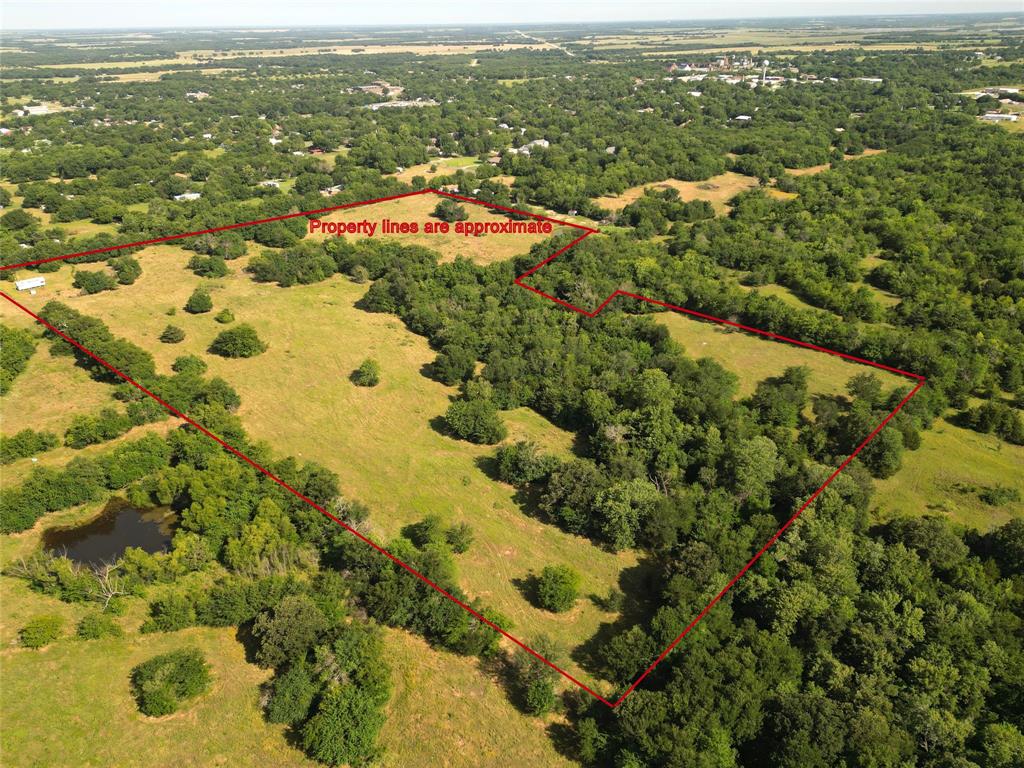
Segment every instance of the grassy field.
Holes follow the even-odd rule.
[[[434,178],[438,176],[450,175],[459,170],[465,170],[479,163],[477,157],[461,156],[459,157],[438,157],[427,163],[409,167],[400,172],[390,175],[405,183],[411,183],[414,176],[422,176],[429,182]]]
[[[939,419],[930,430],[922,433],[922,447],[914,452],[904,452],[903,468],[892,478],[876,482],[875,504],[879,517],[886,519],[897,514],[939,514],[983,531],[999,525],[1014,517],[1024,516],[1024,500],[996,507],[985,504],[978,496],[979,490],[999,484],[1016,488],[1024,497],[1024,447],[1006,443],[992,435],[980,434]]]
[[[440,253],[444,261],[454,260],[457,256],[464,256],[479,264],[484,264],[503,261],[528,252],[531,246],[550,236],[541,234],[491,234],[476,238],[453,234],[426,234],[421,231],[425,222],[437,220],[430,215],[442,198],[433,194],[425,194],[407,198],[334,212],[323,218],[329,221],[360,221],[364,219],[378,222],[385,218],[395,221],[418,222],[421,230],[419,234],[401,236],[401,242],[406,245],[417,245],[429,248]],[[468,214],[470,222],[503,222],[505,217],[481,205],[467,203],[462,205]],[[322,239],[334,236],[318,233],[307,236],[311,239]]]
[[[321,284],[284,289],[255,283],[232,261],[233,275],[210,283],[215,312],[195,317],[179,310],[200,280],[184,268],[189,252],[163,245],[139,254],[144,274],[134,285],[103,294],[83,296],[70,286],[70,267],[49,275],[47,289],[31,299],[35,309],[55,297],[84,312],[101,318],[117,333],[153,352],[160,370],[167,371],[174,357],[191,352],[206,357],[212,374],[222,376],[242,394],[241,419],[252,436],[268,441],[277,455],[294,455],[322,463],[339,473],[345,493],[370,505],[375,538],[384,542],[398,534],[402,527],[434,512],[451,521],[468,521],[477,533],[472,549],[457,558],[464,590],[511,617],[519,634],[550,634],[570,649],[594,634],[600,623],[615,619],[584,598],[570,613],[556,615],[534,608],[522,594],[521,583],[550,563],[569,563],[583,573],[583,594],[604,594],[637,559],[630,553],[611,554],[523,514],[514,499],[515,491],[486,474],[492,449],[448,438],[437,426],[455,391],[424,377],[421,370],[435,356],[424,339],[408,332],[395,316],[365,313],[353,306],[367,289],[338,276]],[[212,317],[222,307],[232,308],[238,320],[253,324],[271,347],[261,357],[248,360],[227,360],[204,353],[222,327]],[[533,412],[521,409],[505,414],[511,440],[529,438],[567,456],[573,439]],[[381,362],[382,383],[374,389],[356,388],[347,376],[369,355]],[[173,345],[160,344],[156,339],[169,321],[186,330],[186,341]],[[172,307],[180,308],[172,318],[164,313]]]
[[[608,210],[617,211],[640,198],[648,188],[655,189],[673,188],[679,191],[681,201],[687,201],[698,199],[706,200],[711,203],[717,214],[726,213],[729,209],[727,202],[739,193],[759,186],[759,179],[731,172],[727,172],[703,181],[687,182],[671,179],[661,182],[629,188],[619,195],[598,197],[594,201],[601,207]]]
[[[759,381],[782,373],[787,366],[807,366],[810,370],[809,388],[812,393],[833,394],[843,392],[849,378],[865,371],[873,371],[887,388],[902,385],[909,380],[887,372],[850,362],[837,357],[783,342],[762,338],[754,334],[698,320],[678,312],[665,312],[656,317],[668,327],[673,337],[685,347],[689,355],[696,358],[709,357],[740,376],[739,388],[741,397],[752,393]]]

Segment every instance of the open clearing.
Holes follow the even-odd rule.
[[[420,234],[398,236],[402,245],[416,245],[429,248],[440,253],[443,261],[452,261],[459,256],[463,256],[478,264],[487,264],[506,260],[528,252],[532,246],[550,236],[542,234],[496,234],[474,237],[454,234],[454,224],[449,234],[426,234],[421,231],[427,221],[439,222],[430,215],[443,198],[429,193],[392,201],[342,210],[326,215],[323,219],[327,221],[359,222],[365,219],[378,222],[386,218],[396,221],[417,222],[420,226]],[[507,219],[501,214],[478,204],[466,203],[462,206],[466,211],[470,222],[502,222]],[[321,233],[307,235],[308,239],[319,240],[335,236]],[[559,231],[559,225],[553,225],[553,234]]]
[[[421,176],[428,182],[438,176],[450,175],[459,170],[465,170],[479,163],[477,157],[460,156],[458,157],[438,157],[426,163],[413,166],[406,168],[400,172],[391,175],[404,183],[411,184],[414,177]]]
[[[686,201],[701,199],[711,203],[718,215],[728,211],[727,202],[741,192],[758,187],[760,183],[756,178],[732,172],[727,172],[703,181],[681,181],[673,179],[638,186],[627,189],[620,195],[597,197],[594,202],[602,208],[613,211],[618,211],[643,196],[645,189],[659,189],[672,188],[678,190],[681,200]]]
[[[215,312],[193,316],[180,310],[199,280],[184,267],[191,253],[172,246],[157,246],[138,254],[144,273],[134,285],[86,297],[71,286],[71,266],[49,275],[47,289],[23,300],[35,311],[53,297],[106,322],[113,332],[153,352],[163,373],[177,356],[194,352],[208,361],[211,375],[221,375],[239,391],[243,404],[238,414],[250,435],[271,445],[276,456],[292,455],[322,463],[339,474],[344,493],[369,505],[374,537],[385,544],[405,526],[435,512],[450,522],[466,521],[473,526],[477,537],[469,552],[456,558],[463,588],[513,620],[517,636],[548,634],[570,650],[594,634],[600,624],[616,617],[599,609],[585,596],[606,593],[637,560],[632,552],[612,554],[522,513],[514,499],[515,491],[485,473],[495,447],[477,446],[448,437],[437,428],[455,390],[428,379],[420,371],[435,357],[425,339],[408,332],[395,316],[366,313],[353,306],[368,288],[338,276],[319,284],[284,289],[256,283],[240,271],[242,259],[230,262],[233,274],[210,283]],[[553,614],[533,607],[522,594],[522,583],[546,565],[568,563],[583,574],[582,600],[567,614]],[[204,353],[215,335],[225,327],[212,320],[217,309],[230,307],[239,322],[251,323],[271,346],[265,354],[249,360],[227,360]],[[533,439],[548,450],[569,456],[573,438],[531,411],[520,409],[504,414],[512,439]],[[347,376],[368,356],[378,360],[382,369],[381,385],[371,389],[355,387]],[[186,341],[169,346],[156,339],[169,322],[186,330]],[[567,670],[588,680],[586,674],[570,661]],[[172,318],[164,312],[178,307]]]
[[[886,389],[911,384],[910,380],[885,371],[853,363],[834,356],[786,343],[759,337],[754,334],[699,320],[681,313],[668,311],[657,315],[657,320],[667,326],[673,337],[684,346],[689,356],[696,358],[709,357],[739,376],[739,395],[744,396],[751,394],[760,380],[782,374],[786,367],[805,366],[810,369],[809,389],[812,393],[839,394],[844,392],[847,381],[855,375],[868,371],[875,373]]]
[[[986,531],[1016,517],[1024,517],[1024,447],[1006,443],[993,435],[982,434],[956,426],[944,420],[937,420],[930,430],[922,432],[922,446],[916,451],[903,453],[903,467],[890,479],[876,481],[876,492],[873,501],[881,518],[886,519],[898,514],[933,514],[947,516],[957,522]],[[978,491],[1001,484],[1015,488],[1022,494],[1022,500],[997,507],[985,504],[978,496]]]

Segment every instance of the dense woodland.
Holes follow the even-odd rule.
[[[181,514],[170,552],[128,550],[114,575],[44,553],[8,568],[40,592],[116,614],[130,595],[150,600],[145,632],[170,632],[194,625],[245,627],[258,664],[274,671],[265,710],[267,721],[288,724],[295,745],[325,764],[368,765],[380,755],[376,741],[392,685],[378,625],[405,628],[439,648],[499,666],[510,698],[528,714],[564,713],[570,728],[559,748],[586,766],[893,766],[1009,768],[1024,761],[1024,520],[979,533],[930,514],[878,523],[870,514],[875,479],[891,477],[939,417],[1024,445],[1024,155],[1020,135],[976,122],[983,105],[963,90],[1024,80],[1019,39],[995,45],[1007,63],[983,67],[964,51],[794,53],[787,65],[831,81],[750,88],[709,79],[699,85],[669,78],[663,62],[607,50],[601,60],[579,39],[576,58],[557,52],[481,52],[470,69],[464,56],[303,56],[233,59],[226,41],[217,63],[239,71],[207,76],[183,67],[152,82],[120,83],[74,66],[99,56],[40,48],[71,82],[44,79],[27,55],[11,55],[6,94],[75,107],[61,113],[17,118],[4,137],[0,261],[11,264],[424,188],[390,173],[456,154],[480,158],[474,167],[429,180],[492,203],[585,216],[603,229],[530,278],[539,289],[588,309],[621,288],[920,374],[928,383],[668,658],[614,711],[558,684],[554,672],[521,653],[507,658],[494,631],[188,425],[128,440],[0,490],[0,531],[23,532],[49,513],[119,493],[140,507],[167,505]],[[184,240],[195,275],[221,277],[255,244],[245,275],[278,291],[335,278],[370,284],[359,308],[397,316],[437,352],[427,375],[460,389],[443,421],[451,436],[493,446],[507,436],[500,410],[527,406],[577,436],[577,456],[566,461],[523,441],[495,449],[496,478],[520,488],[523,512],[611,551],[636,549],[649,575],[642,586],[607,598],[629,610],[572,655],[576,663],[622,691],[909,392],[854,366],[844,392],[812,395],[804,368],[790,368],[741,398],[737,375],[675,342],[649,305],[622,298],[591,319],[517,288],[512,279],[568,241],[561,233],[511,261],[482,266],[393,242],[305,241],[306,218],[298,218]],[[161,373],[150,353],[73,308],[54,300],[41,316],[359,531],[375,511],[339,493],[339,478],[323,467],[283,457],[247,436],[235,389],[191,355]],[[0,327],[5,393],[34,354],[67,355],[115,391],[119,406],[77,418],[64,435],[26,430],[0,440],[3,464],[65,445],[74,449],[115,440],[134,427],[168,418],[166,411],[57,336]],[[472,533],[428,519],[383,546],[459,599],[458,557],[472,546]],[[671,192],[650,192],[616,212],[595,199],[666,178],[699,182],[727,171],[759,179],[761,186],[735,197],[727,215]],[[75,258],[77,289],[131,291],[146,262],[123,250]],[[133,679],[139,707],[172,707],[174,674],[151,664]],[[243,324],[227,326],[208,352],[233,357],[259,356],[265,343]],[[575,599],[575,573],[554,568],[542,579],[540,601],[556,612]],[[355,89],[381,79],[436,106],[367,110],[381,98]],[[369,358],[352,376],[360,386],[376,386],[380,370]],[[182,309],[193,314],[222,310],[198,290]],[[83,220],[105,226],[97,234],[72,236],[68,227]],[[70,268],[55,260],[3,279]],[[511,630],[508,618],[473,600],[486,619]],[[758,289],[774,283],[799,299],[788,303]],[[828,163],[827,172],[797,177],[789,169]],[[537,650],[558,654],[549,638],[525,636]],[[172,321],[159,341],[181,342]],[[79,633],[105,631],[99,618]]]

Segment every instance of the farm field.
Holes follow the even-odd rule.
[[[338,276],[319,284],[283,289],[252,281],[233,260],[229,277],[208,282],[216,309],[211,314],[191,315],[179,310],[200,280],[184,268],[190,253],[172,246],[158,246],[139,254],[144,273],[134,285],[85,297],[70,285],[70,266],[49,275],[46,290],[24,300],[34,311],[54,297],[85,313],[103,319],[113,331],[152,352],[164,373],[176,357],[189,353],[201,355],[210,364],[210,374],[224,377],[241,394],[240,418],[251,436],[267,441],[277,455],[314,460],[339,473],[344,494],[370,505],[373,536],[384,544],[404,527],[434,512],[451,522],[468,522],[477,536],[471,551],[456,558],[465,591],[511,618],[518,634],[549,634],[570,649],[590,637],[601,623],[615,619],[585,598],[569,613],[556,614],[536,608],[523,596],[522,583],[548,564],[570,563],[584,575],[582,595],[605,594],[637,560],[631,552],[612,554],[523,514],[513,499],[515,490],[490,478],[485,470],[494,448],[477,446],[446,436],[436,427],[456,390],[425,378],[420,370],[435,357],[424,339],[407,331],[395,316],[365,313],[353,306],[367,289]],[[222,307],[231,308],[239,322],[250,322],[270,345],[267,353],[249,360],[228,360],[204,353],[222,327],[211,316]],[[528,439],[568,457],[573,439],[530,410],[520,409],[504,414],[511,440]],[[372,389],[358,388],[347,377],[368,355],[380,361],[382,384]],[[185,342],[163,345],[156,339],[169,321],[186,330]],[[570,672],[584,674],[572,662]],[[164,312],[178,307],[172,318]]]

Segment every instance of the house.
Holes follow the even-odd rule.
[[[748,115],[738,115],[732,119],[742,122],[746,122],[752,120],[752,116]]]
[[[1001,113],[987,113],[981,116],[982,120],[993,122],[1015,122],[1019,119],[1017,114]]]
[[[259,182],[257,186],[263,187],[276,188],[280,188],[280,182],[277,180],[265,180]]]
[[[41,276],[19,280],[15,282],[16,289],[19,291],[32,290],[45,286],[45,278]]]
[[[190,201],[197,200],[201,198],[201,193],[195,192],[187,192],[176,195],[172,197],[176,201]]]
[[[208,98],[210,94],[206,92],[202,91],[191,91],[185,93],[186,98],[198,100],[202,100]]]

